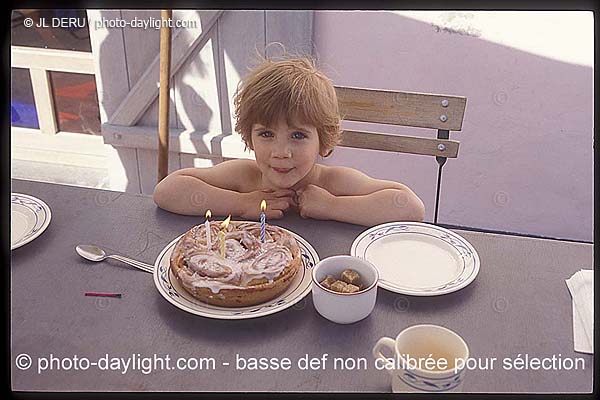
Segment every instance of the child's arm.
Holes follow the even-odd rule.
[[[171,212],[187,215],[204,215],[209,208],[214,216],[224,216],[229,214],[245,218],[256,219],[260,213],[260,203],[263,198],[267,201],[266,217],[271,218],[279,218],[283,216],[283,211],[288,208],[294,191],[264,191],[240,192],[240,183],[251,179],[242,160],[234,160],[221,163],[211,168],[187,168],[176,171],[166,177],[156,185],[152,198],[159,207]]]
[[[424,217],[424,204],[416,194],[408,187],[398,182],[374,179],[359,171],[344,167],[331,167],[324,181],[324,187],[309,185],[299,191],[298,196],[299,209],[301,216],[322,219],[334,220],[367,226],[371,226],[387,222],[398,221],[422,221]]]

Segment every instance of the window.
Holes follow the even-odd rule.
[[[13,10],[12,16],[11,43],[13,47],[13,65],[20,68],[12,68],[11,81],[11,126],[36,128],[52,134],[55,130],[96,135],[100,135],[100,117],[95,76],[89,72],[93,71],[87,15],[85,10],[69,9]],[[58,72],[66,65],[71,65],[71,57],[79,56],[83,53],[90,53],[89,67],[77,72]],[[30,69],[38,70],[32,83]],[[48,119],[48,115],[54,115],[56,123]],[[44,78],[39,71],[46,71],[48,77]],[[37,103],[40,110],[36,109],[35,96],[39,96]]]
[[[29,70],[21,68],[11,68],[11,125],[14,126],[39,129],[39,125]]]
[[[90,134],[100,135],[100,117],[96,87],[95,76],[87,74],[82,74],[58,72],[50,72],[55,109],[59,131],[63,131]]]
[[[79,9],[59,9],[55,10],[49,9],[36,10],[31,9],[27,10],[14,10],[12,14],[12,27],[11,44],[15,46],[23,46],[64,50],[91,52],[91,48],[86,11]],[[34,24],[31,28],[27,28],[24,23],[25,18],[31,18]],[[46,27],[36,27],[43,22]]]

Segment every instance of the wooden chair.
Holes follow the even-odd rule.
[[[459,141],[449,140],[449,131],[461,131],[466,103],[465,97],[417,93],[335,86],[341,113],[343,120],[434,129],[437,129],[437,139],[380,133],[376,132],[344,130],[341,146],[346,147],[435,156],[438,164],[438,171],[434,217],[434,223],[437,223],[442,171],[443,166],[448,158],[458,157]]]

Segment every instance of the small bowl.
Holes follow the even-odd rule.
[[[361,258],[345,255],[339,255],[326,258],[320,261],[312,270],[312,297],[315,308],[320,315],[333,322],[341,324],[350,324],[361,320],[369,316],[375,306],[377,293],[377,285],[379,277],[378,270],[369,262]],[[340,293],[323,287],[319,284],[328,274],[338,278],[345,269],[353,269],[360,275],[365,288],[356,293]]]

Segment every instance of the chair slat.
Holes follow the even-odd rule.
[[[437,156],[452,158],[457,158],[459,147],[459,141],[397,135],[362,131],[344,130],[340,146],[385,151]],[[440,144],[444,144],[444,150],[438,149]]]
[[[379,123],[456,131],[461,130],[466,103],[466,97],[381,90],[365,89],[359,88],[335,86],[342,119],[346,120]]]

